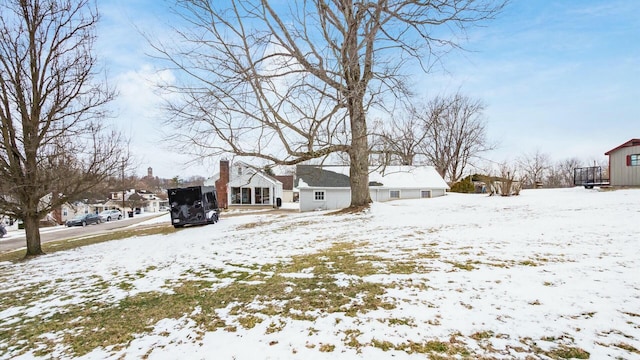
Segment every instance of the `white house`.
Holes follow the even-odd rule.
[[[105,210],[112,209],[119,209],[126,217],[129,211],[147,213],[153,213],[165,210],[168,205],[168,200],[159,197],[154,193],[144,190],[139,190],[131,189],[123,192],[121,191],[115,191],[110,193],[110,198],[103,204],[94,204],[93,206],[98,213]],[[139,195],[141,200],[140,205],[144,201],[144,205],[140,208],[131,209],[130,197],[135,194]]]
[[[206,180],[204,185],[211,185],[215,183],[218,200],[219,208],[238,207],[277,207],[282,203],[283,191],[283,184],[275,178],[267,174],[262,170],[242,162],[236,162],[232,165],[226,160],[220,160],[220,172],[211,179]]]
[[[371,167],[369,175],[369,185],[371,200],[380,202],[399,199],[413,199],[443,196],[450,187],[432,166],[388,166],[386,167]],[[349,166],[330,166],[298,165],[296,169],[296,187],[299,191],[300,211],[324,210],[339,209],[349,207],[351,200],[349,170]]]
[[[82,202],[77,202],[72,205],[68,203],[63,204],[61,207],[62,217],[61,219],[63,223],[77,215],[92,213],[95,213],[91,206]]]
[[[63,203],[60,207],[52,209],[51,212],[42,220],[52,223],[62,224],[68,220],[78,215],[90,213],[94,213],[95,211],[92,206],[81,201],[77,201],[72,203],[67,202]],[[40,199],[38,206],[40,210],[44,207],[51,205],[53,194],[49,193]]]
[[[150,192],[143,190],[136,192],[143,198],[145,202],[145,206],[143,207],[142,212],[159,212],[163,206],[168,206],[168,200],[159,198],[155,193]]]

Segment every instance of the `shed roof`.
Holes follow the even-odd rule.
[[[605,155],[609,155],[614,152],[622,148],[634,146],[640,146],[640,139],[636,138],[634,138],[618,146],[617,147],[606,152],[605,151]]]

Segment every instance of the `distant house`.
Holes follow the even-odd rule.
[[[158,197],[156,194],[145,190],[140,190],[136,193],[141,196],[142,199],[144,199],[144,207],[142,208],[142,212],[159,212],[162,207],[166,207],[168,204],[168,199]]]
[[[132,189],[125,191],[111,191],[108,200],[99,200],[96,202],[90,202],[86,199],[76,201],[72,203],[65,203],[54,209],[51,212],[45,219],[51,219],[59,224],[63,224],[68,220],[78,215],[90,213],[99,213],[105,210],[116,209],[122,211],[125,215],[130,211],[146,213],[164,211],[168,206],[168,200],[149,191]],[[131,196],[135,194],[139,196],[138,207],[131,209]],[[46,204],[50,203],[52,195],[49,194],[41,199],[41,203]],[[125,200],[123,203],[123,194]]]
[[[609,181],[611,186],[640,186],[640,139],[635,138],[628,141],[605,153],[605,155],[609,155]]]
[[[240,207],[276,207],[282,202],[283,192],[283,184],[275,178],[267,174],[262,170],[242,162],[236,162],[232,165],[226,160],[220,160],[220,172],[212,179],[205,181],[205,185],[211,185],[212,180],[216,187],[219,208]]]
[[[294,202],[294,193],[293,189],[294,177],[293,175],[277,175],[273,177],[282,183],[283,188],[283,192],[282,201],[289,203]]]
[[[56,212],[52,210],[52,215],[55,219],[58,224],[64,224],[68,220],[78,215],[92,213],[96,213],[92,206],[87,204],[79,201],[72,204],[70,203],[65,203],[60,206],[60,214],[53,214]]]
[[[68,220],[78,215],[95,212],[91,205],[81,201],[77,201],[72,203],[66,202],[56,208],[51,209],[51,212],[41,221],[53,223],[64,224]],[[49,193],[40,199],[38,207],[41,208],[48,206],[50,206],[53,199],[53,194]]]
[[[399,199],[408,199],[431,198],[445,195],[448,185],[432,166],[388,166],[383,168],[371,167],[369,177],[369,187],[371,199],[380,202]],[[351,200],[349,166],[328,166],[298,165],[296,169],[296,180],[295,185],[299,192],[300,211],[325,210],[339,209],[349,207]]]
[[[98,213],[105,210],[114,209],[118,209],[126,215],[130,211],[146,213],[158,212],[167,208],[168,204],[168,200],[153,193],[146,190],[141,190],[131,189],[124,191],[117,191],[111,192],[108,200],[103,204],[93,204],[94,207]],[[134,193],[137,197],[137,200],[132,202]],[[133,204],[136,208],[130,208]]]

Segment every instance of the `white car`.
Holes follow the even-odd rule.
[[[99,215],[102,220],[103,221],[107,221],[118,220],[122,219],[122,214],[119,210],[113,209],[111,210],[106,210],[100,213]]]

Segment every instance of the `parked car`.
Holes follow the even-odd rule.
[[[119,210],[113,209],[112,210],[108,210],[102,211],[99,215],[103,222],[104,221],[108,222],[114,220],[118,220],[122,219],[122,214]]]
[[[90,213],[88,214],[78,215],[71,219],[66,222],[66,226],[68,227],[75,226],[85,226],[89,224],[98,224],[102,222],[102,220],[100,216],[96,214]]]

